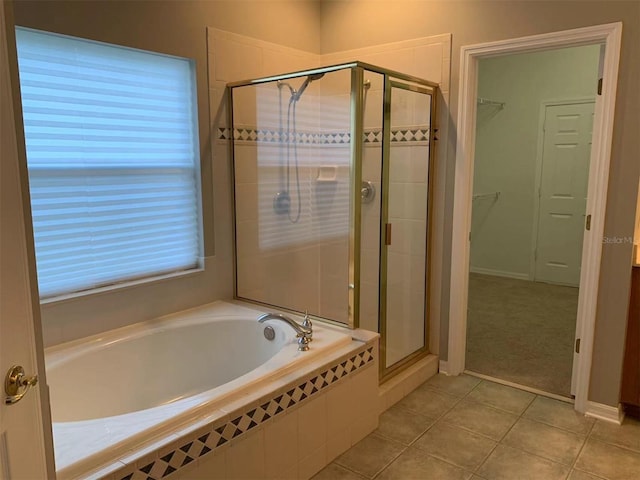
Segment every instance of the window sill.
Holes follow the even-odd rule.
[[[201,258],[200,263],[201,266],[186,270],[132,280],[78,292],[56,296],[40,300],[40,305],[56,305],[85,298],[89,298],[98,296],[111,294],[124,291],[142,286],[146,286],[182,278],[186,278],[205,273],[204,263]]]

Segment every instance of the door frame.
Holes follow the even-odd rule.
[[[29,375],[34,373],[38,375],[38,382],[19,404],[6,405],[4,387],[0,399],[0,435],[0,479],[36,474],[40,478],[55,479],[56,475],[49,395],[46,374],[35,257],[24,134],[14,27],[13,6],[12,1],[0,1],[0,82],[3,100],[11,98],[2,104],[2,120],[8,120],[0,126],[4,142],[2,146],[2,174],[7,175],[0,183],[3,189],[13,182],[15,187],[3,191],[3,198],[12,208],[10,214],[3,217],[3,226],[13,228],[13,241],[7,246],[3,244],[0,255],[11,255],[12,261],[2,265],[10,270],[13,283],[3,295],[10,295],[12,302],[1,311],[0,329],[11,322],[12,328],[9,332],[3,332],[9,340],[0,345],[0,349],[5,349],[1,358],[0,378],[5,379],[5,369],[12,364],[24,365]]]
[[[443,366],[447,374],[458,375],[464,371],[465,361],[470,246],[469,239],[471,221],[478,68],[479,59],[508,54],[534,52],[567,47],[600,44],[605,44],[602,93],[596,99],[589,178],[587,212],[592,215],[591,231],[585,231],[582,260],[577,322],[577,331],[581,340],[581,350],[577,370],[575,401],[575,410],[584,413],[589,409],[588,394],[589,390],[600,266],[601,261],[611,149],[622,30],[622,22],[608,24],[466,46],[461,47],[460,85],[454,192],[449,322],[448,359]]]
[[[530,254],[530,263],[529,280],[535,281],[536,261],[535,255],[537,250],[540,202],[539,189],[541,188],[542,170],[542,166],[544,150],[544,129],[546,113],[546,108],[550,106],[570,105],[594,103],[594,112],[595,108],[596,97],[576,97],[557,100],[543,100],[540,105],[538,127],[535,174],[535,182],[536,194],[534,198],[534,206],[532,232],[532,248]]]

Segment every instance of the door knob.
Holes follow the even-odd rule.
[[[5,392],[7,396],[5,399],[5,404],[9,405],[14,404],[21,400],[31,387],[36,385],[38,380],[37,375],[25,376],[25,372],[22,366],[14,365],[16,366],[11,367],[7,373],[5,380]]]

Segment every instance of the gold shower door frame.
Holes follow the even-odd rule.
[[[358,61],[256,79],[227,83],[227,97],[230,158],[232,159],[231,172],[233,191],[234,298],[259,305],[272,307],[298,315],[304,313],[278,305],[274,305],[238,296],[237,271],[238,266],[237,249],[236,193],[235,174],[233,103],[233,92],[235,88],[347,69],[351,69],[351,117],[350,132],[351,138],[349,223],[348,327],[352,329],[359,328],[360,320],[361,207],[362,160],[364,137],[364,76],[366,71],[384,75],[384,90],[382,139],[382,181],[380,227],[379,290],[378,329],[381,336],[380,349],[380,381],[387,380],[407,366],[428,355],[428,294],[430,262],[430,242],[432,222],[433,172],[435,153],[435,135],[436,103],[438,84],[410,75]],[[424,343],[421,349],[412,353],[388,368],[385,367],[386,357],[385,343],[387,328],[386,310],[387,306],[387,252],[385,246],[385,226],[388,221],[389,167],[391,131],[391,88],[399,88],[431,96],[429,138],[427,219],[426,237],[425,296]],[[341,322],[310,315],[314,319],[344,326]]]
[[[431,228],[432,224],[433,171],[435,154],[435,134],[437,130],[433,123],[436,118],[436,100],[437,86],[433,84],[425,84],[393,75],[385,74],[384,81],[383,145],[382,172],[382,197],[380,231],[380,267],[379,290],[379,331],[381,338],[379,368],[381,382],[387,380],[407,367],[429,354],[429,317],[428,313],[430,277]],[[388,262],[387,225],[389,221],[389,197],[391,142],[391,113],[392,91],[396,88],[430,96],[429,143],[427,189],[426,247],[425,260],[424,321],[424,335],[422,347],[406,356],[401,360],[388,367],[386,366],[387,352],[386,344],[388,327],[387,320],[387,284]],[[396,79],[405,80],[401,82]]]

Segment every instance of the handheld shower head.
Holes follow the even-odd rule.
[[[308,76],[307,77],[301,86],[296,93],[292,97],[294,101],[298,101],[309,84],[313,81],[321,79],[324,75],[324,73],[315,73],[317,74],[312,74]]]

